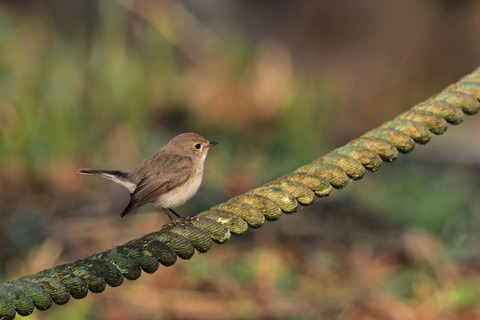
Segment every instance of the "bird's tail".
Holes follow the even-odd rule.
[[[128,172],[116,170],[108,170],[92,169],[87,168],[78,170],[78,173],[82,174],[99,175],[116,183],[126,188],[131,192],[135,191],[136,185],[130,181]]]

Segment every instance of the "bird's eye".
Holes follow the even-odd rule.
[[[201,144],[197,144],[199,143],[195,144],[194,146],[196,149],[200,149],[201,148]]]

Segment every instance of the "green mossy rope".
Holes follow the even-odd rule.
[[[190,259],[196,252],[207,252],[214,242],[221,244],[228,241],[232,235],[240,235],[248,229],[261,227],[266,220],[273,221],[280,219],[283,213],[294,213],[299,205],[309,205],[318,197],[326,197],[335,189],[342,189],[352,180],[362,179],[366,170],[377,171],[383,162],[392,162],[398,157],[398,153],[407,153],[413,150],[415,143],[424,144],[430,140],[432,134],[442,134],[447,130],[448,124],[460,124],[463,120],[464,114],[473,115],[480,109],[480,67],[471,74],[466,76],[440,93],[417,105],[403,114],[341,147],[291,173],[207,210],[188,220],[182,225],[167,225],[162,229],[108,250],[82,259],[15,280],[0,284],[0,319],[14,319],[17,313],[23,316],[31,314],[35,308],[46,311],[53,303],[66,304],[70,298],[81,299],[90,292],[101,293],[107,285],[114,287],[122,285],[124,278],[134,280],[141,276],[142,271],[153,274],[161,265],[169,266],[175,263],[177,258]]]

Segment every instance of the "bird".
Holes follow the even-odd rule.
[[[141,162],[133,169],[128,171],[92,169],[86,168],[77,170],[79,174],[99,175],[120,185],[130,191],[130,201],[124,210],[120,213],[121,217],[148,203],[165,212],[174,223],[184,218],[177,213],[173,209],[183,204],[195,195],[201,184],[203,176],[205,159],[210,148],[218,144],[217,142],[211,142],[199,134],[190,132],[179,134],[173,138],[156,152]]]

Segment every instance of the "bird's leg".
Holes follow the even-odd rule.
[[[189,216],[185,218],[183,217],[177,213],[172,209],[166,209],[168,210],[176,216],[181,220],[183,221],[187,221],[189,222],[193,220],[198,220],[196,221],[200,220],[198,218],[193,216]]]
[[[172,222],[172,223],[176,224],[178,223],[176,217],[179,217],[176,213],[173,217],[171,211],[169,209],[163,208],[161,209],[165,212]]]
[[[186,225],[185,221],[188,221],[177,213],[172,209],[164,208],[161,209],[167,214],[171,221],[172,222],[168,224],[163,227],[174,225]]]
[[[170,212],[174,215],[181,220],[185,219],[184,218],[173,210],[173,209],[170,208],[166,210],[170,211]]]

